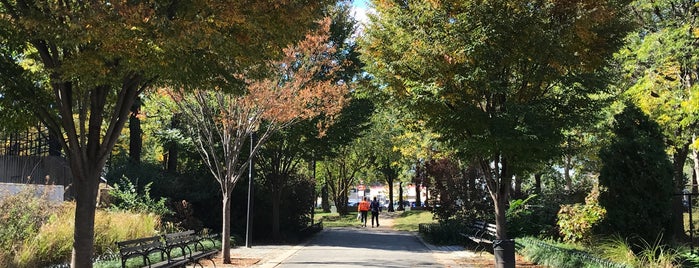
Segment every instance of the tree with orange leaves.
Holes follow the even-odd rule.
[[[238,77],[231,75],[249,69],[261,59],[268,59],[278,55],[281,47],[301,38],[311,24],[320,17],[324,8],[333,1],[302,1],[296,0],[274,1],[217,1],[211,0],[191,1],[155,0],[133,1],[103,1],[49,0],[45,1],[1,0],[0,6],[0,58],[5,66],[23,73],[8,77],[9,72],[1,71],[2,80],[16,81],[21,77],[29,79],[34,83],[4,83],[0,87],[0,96],[11,99],[34,113],[59,141],[70,163],[76,206],[73,249],[71,267],[91,267],[94,254],[94,224],[97,189],[103,169],[128,118],[129,111],[138,95],[157,84],[173,84],[184,87],[191,85],[221,85],[242,84]]]
[[[321,22],[317,31],[307,34],[305,39],[295,45],[284,49],[283,59],[269,63],[271,72],[264,79],[248,79],[244,94],[236,94],[222,88],[194,90],[190,95],[181,90],[175,91],[172,95],[190,125],[188,129],[202,158],[221,187],[223,208],[222,247],[224,263],[230,263],[230,216],[231,194],[237,183],[249,167],[249,162],[243,160],[241,153],[252,133],[256,134],[249,157],[254,157],[271,134],[300,120],[311,118],[323,114],[330,119],[345,106],[348,88],[343,81],[327,79],[342,68],[344,63],[335,61],[329,55],[333,54],[336,48],[329,40],[329,31],[330,19]],[[238,77],[246,77],[244,73]]]

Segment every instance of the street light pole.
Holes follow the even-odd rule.
[[[245,246],[248,248],[251,248],[251,223],[252,201],[253,179],[252,175],[253,165],[253,159],[252,155],[254,147],[254,132],[250,134],[250,145],[249,168],[249,179],[248,192],[247,209],[246,232]]]

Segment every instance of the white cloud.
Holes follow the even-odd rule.
[[[352,4],[351,12],[354,17],[358,22],[357,35],[361,35],[365,26],[369,21],[367,14],[376,12],[371,8],[369,6],[368,0],[355,0]]]

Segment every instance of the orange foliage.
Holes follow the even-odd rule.
[[[323,114],[331,118],[345,106],[348,88],[344,81],[338,81],[332,78],[334,73],[342,68],[344,62],[338,62],[331,56],[336,52],[336,48],[329,43],[329,32],[330,20],[325,18],[317,32],[307,34],[304,40],[295,45],[284,49],[284,58],[271,64],[275,67],[275,75],[270,78],[254,81],[249,81],[248,93],[242,100],[243,106],[256,107],[260,110],[263,119],[284,124],[301,119],[308,119]],[[318,79],[321,75],[325,79]]]

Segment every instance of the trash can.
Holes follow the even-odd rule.
[[[515,243],[514,239],[507,239],[505,240],[494,240],[493,245],[495,260],[495,268],[515,268]]]

